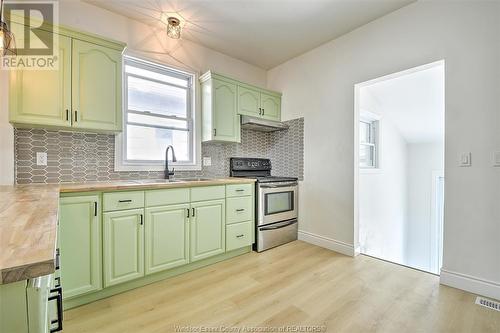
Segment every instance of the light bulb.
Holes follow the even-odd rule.
[[[181,36],[181,29],[180,20],[174,17],[169,17],[168,19],[167,32],[167,36],[174,39],[179,39]]]

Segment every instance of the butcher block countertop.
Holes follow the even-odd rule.
[[[194,179],[178,180],[169,182],[164,180],[147,180],[77,183],[70,183],[53,185],[43,184],[4,186],[0,186],[0,284],[5,284],[37,277],[53,273],[55,269],[55,260],[59,199],[60,193],[70,193],[100,191],[135,190],[188,187],[246,183],[254,183],[254,179],[232,178],[223,178],[219,179]]]

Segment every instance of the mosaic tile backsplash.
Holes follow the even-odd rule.
[[[114,171],[114,161],[115,139],[114,135],[51,131],[40,129],[15,129],[16,178],[17,184],[43,183],[79,182],[163,178],[163,172],[156,171],[120,172]],[[211,157],[212,166],[204,166],[198,171],[176,171],[174,178],[191,177],[229,177],[229,157],[249,157],[270,158],[273,166],[272,174],[278,176],[293,176],[303,180],[304,152],[304,118],[287,121],[290,128],[285,131],[267,133],[241,129],[241,144],[233,143],[202,143],[202,157]],[[36,166],[36,152],[47,152],[47,166]]]

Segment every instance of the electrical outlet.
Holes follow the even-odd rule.
[[[203,166],[211,166],[211,157],[203,157]]]
[[[47,166],[47,153],[45,152],[37,152],[36,155],[36,165],[39,166]]]
[[[471,157],[471,152],[464,152],[460,154],[460,158],[459,165],[461,167],[470,167],[472,164],[472,159],[471,161],[472,155]]]

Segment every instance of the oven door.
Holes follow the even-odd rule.
[[[258,214],[257,223],[259,226],[271,223],[294,219],[298,218],[298,187],[296,182],[288,183],[269,183],[259,184],[258,189]]]

